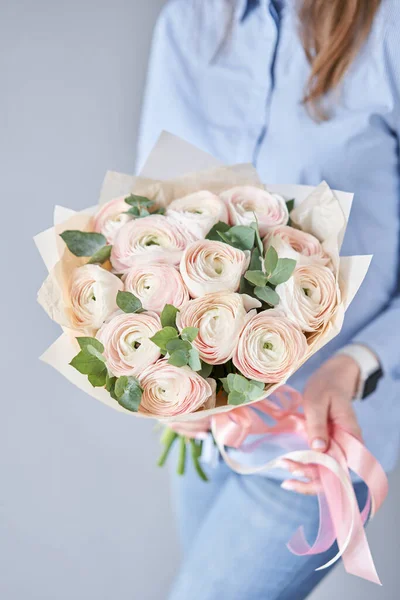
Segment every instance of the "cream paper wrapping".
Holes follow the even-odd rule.
[[[253,166],[248,164],[227,167],[211,156],[170,133],[163,132],[155,145],[138,177],[112,172],[107,173],[101,189],[100,204],[122,195],[128,195],[133,192],[148,196],[164,206],[174,199],[204,188],[217,193],[236,185],[252,185],[263,187]],[[267,186],[268,190],[278,193],[287,198],[295,198],[295,207],[291,215],[294,222],[319,239],[330,254],[336,267],[341,297],[341,302],[331,320],[313,341],[304,362],[313,354],[339,333],[343,323],[344,314],[358,290],[369,268],[371,256],[338,257],[350,213],[353,194],[340,191],[333,191],[323,182],[317,187],[286,184]],[[56,205],[54,215],[54,227],[37,235],[34,240],[49,273],[38,295],[38,300],[50,317],[62,325],[64,332],[41,356],[41,360],[53,367],[79,388],[98,400],[119,411],[144,418],[156,418],[126,410],[110,397],[105,389],[92,387],[85,377],[68,364],[79,349],[74,337],[78,334],[69,329],[69,306],[66,288],[71,267],[86,261],[70,255],[58,234],[70,228],[89,229],[96,206],[77,213]],[[220,412],[234,410],[234,406],[220,406],[215,408],[180,417],[180,420],[191,420]],[[270,386],[265,397],[286,381],[286,379],[277,384]]]

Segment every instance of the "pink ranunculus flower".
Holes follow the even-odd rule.
[[[199,191],[176,200],[172,201],[167,208],[166,215],[176,220],[186,229],[190,230],[197,240],[204,238],[211,229],[217,222],[222,221],[228,224],[228,210],[226,204],[216,195],[208,191]]]
[[[220,198],[227,204],[230,218],[230,222],[234,225],[243,225],[247,226],[256,221],[257,218],[260,235],[264,236],[268,231],[274,227],[287,224],[289,215],[285,200],[282,196],[253,186],[236,186],[220,194]]]
[[[94,218],[94,231],[104,235],[108,244],[113,244],[116,233],[121,227],[133,219],[133,215],[126,214],[130,207],[124,200],[125,196],[122,196],[111,200],[100,207]]]
[[[277,286],[276,291],[280,297],[279,306],[293,323],[297,323],[304,332],[314,332],[318,330],[331,319],[340,301],[340,289],[332,272],[328,267],[317,264],[308,265],[300,265],[296,267],[291,278],[286,282]]]
[[[172,264],[179,264],[183,252],[187,245],[194,239],[191,233],[183,230],[178,223],[163,215],[151,215],[147,217],[136,219],[124,225],[117,233],[115,237],[111,255],[111,262],[115,271],[119,273],[126,273],[132,266],[146,262],[160,262]]]
[[[241,277],[249,263],[249,252],[240,250],[222,242],[207,240],[200,240],[189,245],[183,254],[180,265],[180,271],[183,279],[192,297],[196,298],[213,292],[226,291],[236,292],[239,287]]]
[[[143,413],[163,418],[172,417],[194,412],[202,408],[213,408],[215,404],[216,383],[214,379],[205,379],[188,367],[178,367],[168,364],[167,359],[161,359],[155,364],[146,369],[140,376],[140,383],[143,389],[142,398],[139,411]]]
[[[171,304],[178,308],[189,299],[189,293],[177,268],[172,265],[160,263],[148,263],[134,266],[129,270],[124,278],[124,282],[125,290],[130,292],[140,299],[143,307],[147,310],[161,313],[166,304]]]
[[[103,327],[98,331],[97,336],[104,346],[104,354],[109,371],[115,376],[139,376],[143,370],[157,361],[160,356],[160,349],[149,339],[162,328],[159,315],[150,312],[136,313],[124,313],[117,311]]]
[[[117,309],[116,298],[118,291],[123,291],[123,284],[120,279],[105,269],[98,265],[92,264],[88,264],[77,268],[73,271],[69,287],[69,292],[71,307],[70,319],[72,328],[76,330],[89,335],[93,335],[103,324],[106,319]]]
[[[266,251],[269,246],[273,246],[277,252],[280,258],[291,258],[296,260],[298,264],[302,264],[319,263],[323,265],[329,264],[330,258],[325,252],[322,245],[316,237],[311,234],[302,231],[289,226],[280,226],[272,230],[264,237],[263,242]]]
[[[198,334],[193,344],[199,352],[201,359],[212,365],[224,364],[231,358],[236,347],[240,333],[246,323],[257,311],[253,310],[247,312],[242,294],[228,292],[217,292],[189,301],[183,305],[177,316],[177,325],[180,330],[190,326],[198,328]],[[258,306],[262,306],[260,302],[256,301]]]
[[[262,312],[251,318],[242,331],[233,359],[233,363],[245,377],[266,383],[278,383],[286,380],[291,373],[297,368],[307,352],[307,341],[299,326],[295,324],[279,309],[270,309]]]

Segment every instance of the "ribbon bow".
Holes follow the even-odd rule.
[[[226,447],[240,448],[249,435],[294,434],[306,440],[305,418],[300,409],[302,399],[301,394],[287,385],[279,387],[270,398],[259,401],[255,406],[242,406],[229,412],[213,415],[211,419],[211,429],[220,452],[227,465],[238,474],[247,475],[265,472],[277,467],[283,458],[306,464],[316,464],[323,492],[318,495],[320,514],[320,523],[317,538],[311,547],[306,540],[303,527],[299,528],[288,543],[288,547],[294,554],[304,556],[323,553],[337,540],[339,551],[332,559],[317,570],[321,570],[333,565],[341,556],[347,572],[381,585],[372,557],[364,529],[369,513],[372,518],[384,501],[388,492],[388,483],[386,475],[379,463],[361,442],[342,428],[335,426],[331,428],[330,446],[328,452],[324,454],[310,450],[300,450],[289,452],[265,464],[255,467],[242,465],[227,452]],[[369,491],[366,505],[360,513],[350,477],[349,469],[355,472],[366,484]],[[260,412],[274,419],[274,425],[268,425],[260,416]],[[263,443],[265,439],[255,443]]]

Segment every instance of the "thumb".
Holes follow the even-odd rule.
[[[328,422],[329,400],[328,396],[313,392],[312,388],[306,390],[304,396],[304,410],[306,421],[306,428],[310,447],[315,450],[323,452],[327,450],[329,445]]]

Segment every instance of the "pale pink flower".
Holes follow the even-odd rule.
[[[138,263],[153,262],[160,262],[174,264],[179,264],[184,249],[194,239],[191,233],[183,230],[179,224],[164,215],[152,215],[142,218],[136,219],[124,225],[117,233],[115,237],[111,255],[111,262],[115,271],[122,274]]]
[[[111,200],[100,207],[94,218],[94,231],[104,235],[108,244],[113,244],[116,233],[121,227],[133,219],[133,215],[126,214],[130,207],[124,200],[125,196],[122,196]]]
[[[330,320],[337,307],[340,300],[340,290],[332,271],[327,267],[318,264],[298,265],[289,280],[277,286],[276,291],[280,297],[279,306],[292,321],[298,324],[304,332],[315,332]]]
[[[116,298],[118,291],[123,290],[123,284],[118,277],[98,265],[88,264],[77,268],[73,271],[69,287],[69,291],[71,307],[70,319],[72,328],[76,330],[89,335],[93,335],[103,324],[106,319],[117,309]]]
[[[189,245],[183,254],[180,265],[180,271],[183,279],[192,297],[198,297],[210,293],[222,291],[238,291],[241,277],[249,263],[249,252],[240,250],[222,242],[207,240],[200,240]]]
[[[215,406],[215,397],[216,385],[214,379],[205,379],[188,367],[178,367],[168,364],[167,359],[162,359],[144,371],[140,377],[140,381],[143,391],[139,412],[162,418],[178,416],[194,412],[202,408],[211,408]]]
[[[237,293],[225,292],[218,292],[185,302],[177,316],[177,325],[180,330],[187,327],[195,327],[199,330],[193,344],[197,349],[202,360],[209,364],[215,365],[226,363],[232,356],[237,344],[240,333],[246,323],[256,312],[255,310],[247,312],[243,300],[243,296]],[[262,305],[258,301],[258,306]]]
[[[284,225],[288,222],[289,216],[286,203],[283,197],[275,193],[271,193],[263,189],[252,186],[236,186],[220,194],[220,198],[227,204],[230,218],[230,222],[234,225],[243,225],[248,226],[257,220],[260,234],[262,237],[272,228],[280,225]]]
[[[263,242],[266,251],[269,246],[273,246],[280,258],[290,258],[296,260],[298,264],[303,264],[318,263],[326,265],[330,262],[330,258],[325,252],[322,245],[316,237],[310,234],[289,226],[281,226],[272,230],[264,237]]]
[[[219,221],[228,222],[228,212],[226,204],[216,195],[207,191],[199,191],[176,200],[172,201],[167,208],[166,215],[176,220],[185,228],[192,232],[196,239],[200,239],[204,238],[214,225]]]
[[[149,339],[162,328],[159,317],[154,313],[122,313],[117,311],[110,319],[98,332],[97,337],[104,346],[104,353],[109,371],[115,376],[139,376],[147,367],[156,362],[160,355],[160,349]]]
[[[144,309],[160,313],[167,304],[171,304],[178,308],[189,299],[189,293],[177,268],[172,265],[160,263],[149,263],[134,266],[129,270],[124,278],[124,282],[125,290],[130,292],[140,299]]]
[[[306,338],[299,327],[295,324],[282,312],[278,309],[270,309],[262,312],[251,318],[242,331],[233,359],[233,363],[245,377],[266,383],[277,383],[285,381],[292,372],[296,370],[301,360],[305,357],[307,350],[307,343]]]

